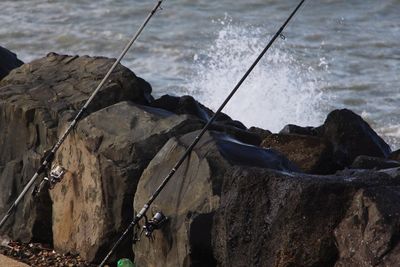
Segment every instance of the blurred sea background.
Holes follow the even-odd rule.
[[[391,146],[392,150],[399,149],[400,142],[400,0],[326,0],[312,1],[308,0],[284,31],[285,39],[278,39],[271,49],[224,111],[234,118],[242,121],[247,127],[256,126],[276,132],[289,123],[304,126],[319,126],[331,110],[339,108],[348,108],[361,115]],[[138,75],[151,83],[155,97],[165,94],[179,95],[190,94],[207,106],[215,110],[299,2],[292,0],[198,1],[192,0],[165,0],[160,11],[151,21],[132,50],[127,54],[122,63]],[[0,45],[12,50],[26,63],[52,52],[63,54],[117,57],[157,1],[121,0],[0,0]]]

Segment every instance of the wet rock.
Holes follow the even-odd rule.
[[[160,210],[170,219],[167,224],[162,230],[154,232],[154,241],[149,240],[142,236],[141,241],[134,245],[135,261],[139,266],[215,266],[216,260],[213,253],[212,244],[213,240],[212,229],[214,215],[220,204],[221,187],[224,180],[234,179],[228,171],[234,166],[256,166],[288,171],[293,171],[294,167],[283,157],[273,151],[239,143],[228,136],[217,132],[207,132],[161,193],[149,212],[148,216]],[[171,138],[150,163],[140,179],[134,201],[134,210],[139,211],[143,205],[182,155],[198,132],[193,132],[179,139]]]
[[[323,139],[318,137],[312,136],[289,134],[271,134],[261,142],[261,147],[270,148],[277,150],[300,168],[304,173],[319,174],[325,174],[334,173],[337,169],[333,159],[333,153],[331,144]]]
[[[355,195],[345,217],[335,230],[335,236],[338,244],[339,258],[335,265],[336,267],[353,266],[357,267],[378,266],[396,266],[400,261],[400,229],[400,208],[398,204],[400,200],[400,186],[391,187],[383,186],[378,187],[359,190]]]
[[[400,161],[400,149],[395,151],[394,151],[391,153],[390,154],[388,157],[388,159],[393,160]]]
[[[277,171],[252,168],[232,168],[231,179],[224,179],[219,207],[215,214],[212,234],[214,254],[218,266],[261,266],[265,267],[314,266],[372,266],[370,265],[356,265],[352,262],[341,265],[335,265],[337,261],[345,258],[354,252],[348,241],[353,236],[360,246],[364,246],[362,240],[364,229],[363,225],[356,222],[365,219],[355,220],[352,212],[351,203],[360,206],[355,212],[363,212],[365,218],[369,213],[361,207],[356,194],[361,190],[382,190],[382,198],[387,191],[386,203],[390,208],[384,208],[387,220],[379,226],[381,216],[370,209],[371,216],[377,218],[371,221],[371,229],[374,233],[369,246],[377,250],[381,256],[389,252],[391,263],[396,262],[397,237],[399,232],[397,210],[400,170],[395,170],[392,174],[369,171],[346,171],[336,176],[321,176],[298,174],[288,174]],[[360,260],[368,250],[355,248]],[[343,238],[338,249],[336,243],[338,237]],[[351,226],[346,228],[343,221],[347,222]],[[378,235],[383,233],[382,240]]]
[[[9,72],[16,68],[17,68],[23,64],[23,62],[17,58],[16,54],[10,51],[5,48],[0,46],[0,80],[9,74]]]
[[[168,95],[164,95],[150,104],[154,107],[161,108],[172,112],[178,114],[189,114],[197,117],[205,121],[207,121],[211,118],[214,113],[208,108],[203,105],[197,101],[191,96],[188,95],[180,97]],[[224,113],[222,113],[217,117],[216,121],[231,121],[232,119]]]
[[[257,133],[256,133],[231,126],[228,124],[222,124],[216,123],[212,125],[211,125],[209,129],[212,130],[222,132],[228,134],[234,139],[243,143],[252,145],[259,146],[262,141],[261,136]]]
[[[151,103],[151,106],[164,109],[172,112],[178,114],[185,114],[192,115],[206,122],[214,115],[214,112],[197,101],[191,96],[184,96],[180,97],[167,95],[164,95]],[[262,140],[258,134],[254,132],[248,131],[246,127],[239,121],[233,120],[227,115],[221,112],[216,119],[210,127],[210,130],[214,130],[227,133],[231,135],[234,138],[244,143],[255,145],[259,145]]]
[[[272,132],[268,130],[263,129],[258,127],[253,127],[255,126],[248,128],[249,132],[250,132],[258,135],[261,139],[262,140],[263,140],[268,137],[268,136],[272,134]]]
[[[83,104],[103,77],[108,69],[113,64],[114,60],[105,58],[79,57],[65,56],[52,53],[44,58],[33,61],[16,69],[0,81],[0,185],[0,214],[3,215],[6,210],[38,168],[44,151],[50,148],[56,141],[57,137],[70,119]],[[34,201],[28,192],[27,196],[19,205],[15,215],[10,218],[3,230],[10,235],[13,239],[25,241],[36,240],[51,244],[51,202],[46,191]],[[121,65],[119,65],[104,87],[94,99],[86,114],[123,100],[131,100],[140,103],[147,103],[151,89],[149,84]]]
[[[56,159],[69,171],[62,182],[51,191],[51,196],[53,203],[53,235],[55,248],[60,251],[78,253],[87,261],[99,263],[123,230],[127,227],[133,218],[132,204],[139,178],[148,164],[163,145],[173,136],[177,136],[201,128],[203,124],[197,119],[184,115],[177,115],[165,110],[135,104],[131,102],[121,102],[91,114],[80,123],[77,129],[64,144]],[[130,233],[125,244],[121,245],[114,257],[120,258],[127,257],[132,258],[132,250],[128,244],[133,237]]]
[[[365,156],[361,155],[363,156],[358,156],[351,165],[350,168],[355,169],[376,169],[376,170],[400,167],[400,162],[393,160],[389,160],[381,158]]]
[[[382,138],[378,136],[374,130],[358,115],[351,111],[346,109],[332,111],[328,116],[321,128],[322,137],[326,139],[332,143],[334,152],[334,156],[336,163],[344,168],[352,163],[357,156],[362,155],[385,158],[389,155],[391,151],[389,145],[384,142]]]
[[[318,136],[319,134],[319,128],[309,126],[307,127],[303,127],[291,124],[289,124],[285,126],[284,127],[279,133],[282,134],[295,134],[299,135]]]

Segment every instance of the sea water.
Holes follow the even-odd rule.
[[[321,124],[329,111],[339,108],[348,108],[358,113],[396,150],[400,145],[400,30],[400,1],[396,0],[320,0],[306,2],[284,31],[284,38],[278,39],[224,111],[247,126],[258,126],[276,132],[289,123],[305,126],[316,126]],[[123,60],[123,64],[152,84],[154,96],[159,96],[166,93],[176,95],[190,94],[207,106],[216,109],[297,4],[292,0],[199,1],[191,0],[165,0],[162,9],[153,18],[134,47]],[[122,0],[0,0],[0,45],[12,50],[25,62],[45,56],[50,51],[65,54],[116,57],[153,7],[156,1]]]

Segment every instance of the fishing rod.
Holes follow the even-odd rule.
[[[122,234],[119,239],[115,242],[113,246],[106,256],[100,264],[99,267],[102,267],[118,246],[123,240],[131,229],[145,216],[147,223],[146,213],[151,205],[163,189],[179,168],[184,161],[189,155],[195,146],[200,140],[203,135],[210,127],[222,110],[230,100],[258,63],[271,46],[280,35],[282,39],[286,38],[282,35],[284,29],[292,18],[297,12],[304,2],[306,0],[301,0],[294,10],[272,38],[253,63],[233,89],[218,109],[214,114],[209,120],[183,154],[170,171],[156,190],[126,229]],[[149,226],[146,222],[145,229],[153,226],[151,220]],[[158,222],[154,223],[156,227]]]
[[[0,229],[15,210],[17,206],[22,199],[35,182],[38,177],[49,167],[54,159],[55,154],[64,141],[72,130],[83,116],[89,105],[100,90],[103,86],[114,70],[123,58],[135,41],[136,41],[147,24],[160,7],[163,1],[164,0],[159,0],[154,6],[140,27],[127,44],[117,59],[106,74],[84,105],[78,112],[74,119],[57,142],[45,156],[41,163],[41,165],[36,172],[25,186],[20,194],[8,210],[4,217],[2,219],[0,223]],[[50,174],[51,178],[43,178],[42,182],[40,183],[39,188],[46,179],[49,183],[51,188],[56,184],[54,183],[60,182],[64,173],[64,171],[61,166],[57,166],[56,169],[51,171]]]

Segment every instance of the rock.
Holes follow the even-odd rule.
[[[218,131],[223,133],[228,134],[234,139],[243,143],[252,145],[257,146],[259,146],[262,140],[259,134],[250,131],[237,128],[228,124],[223,124],[215,123],[210,126],[210,130]]]
[[[5,48],[0,46],[0,80],[9,74],[10,71],[24,64],[22,61],[17,58],[16,54],[10,51]]]
[[[151,103],[151,106],[168,110],[176,114],[185,114],[192,115],[206,122],[215,114],[212,111],[194,99],[193,97],[189,96],[175,97],[177,96],[164,95]],[[247,130],[247,129],[241,122],[233,120],[227,115],[221,112],[216,119],[210,127],[210,130],[213,130],[228,133],[234,138],[244,143],[255,145],[259,145],[262,140],[258,134]]]
[[[152,106],[170,111],[177,114],[189,114],[197,117],[205,121],[207,121],[212,117],[214,113],[209,109],[197,101],[191,96],[188,95],[180,97],[168,95],[164,95],[151,103]],[[216,121],[233,121],[230,117],[223,113],[222,113],[217,117]],[[240,127],[246,129],[240,122]]]
[[[203,124],[197,119],[184,115],[177,115],[165,110],[138,105],[131,102],[121,102],[91,114],[80,123],[76,131],[66,141],[56,159],[69,171],[63,181],[50,192],[53,203],[53,235],[55,248],[60,251],[78,253],[87,261],[99,263],[111,247],[113,243],[133,219],[132,204],[139,178],[150,161],[164,144],[172,137],[201,128]],[[127,257],[132,258],[131,246],[125,244],[119,247],[114,259]],[[126,240],[132,240],[132,232]]]
[[[321,128],[322,137],[333,143],[334,157],[337,164],[343,168],[350,165],[358,155],[362,155],[385,158],[389,155],[391,151],[389,145],[384,142],[368,124],[359,116],[351,111],[346,109],[332,111],[328,116]]]
[[[261,147],[270,148],[278,151],[299,167],[304,173],[319,174],[325,174],[334,173],[337,169],[333,156],[332,145],[328,142],[319,137],[302,135],[288,134],[271,134],[261,142]]]
[[[284,127],[279,133],[282,134],[294,134],[299,135],[318,136],[319,134],[319,128],[315,127],[307,126],[309,127],[303,127],[291,124],[289,124],[285,126]]]
[[[302,127],[290,124],[285,126],[278,135],[267,137],[262,146],[275,148],[285,155],[294,162],[305,172],[319,174],[328,174],[350,166],[357,156],[364,155],[374,157],[386,158],[390,152],[390,148],[373,130],[361,117],[351,111],[346,109],[332,111],[328,116],[323,125],[316,127]]]
[[[288,174],[277,171],[252,168],[235,168],[231,169],[230,179],[225,179],[222,188],[219,207],[214,214],[212,237],[213,250],[217,266],[261,266],[265,267],[314,266],[372,266],[351,264],[335,265],[337,261],[347,253],[352,254],[352,248],[346,240],[340,240],[341,244],[338,249],[336,245],[336,237],[350,238],[354,234],[357,242],[361,240],[364,228],[353,218],[352,213],[347,210],[351,203],[357,203],[357,193],[361,190],[377,190],[382,187],[382,198],[384,192],[388,192],[386,203],[393,203],[387,208],[387,221],[381,226],[374,223],[379,221],[374,219],[371,223],[371,232],[375,225],[379,226],[376,230],[370,247],[376,247],[380,252],[389,251],[391,262],[395,262],[398,242],[396,238],[399,232],[397,211],[400,180],[400,169],[395,170],[394,175],[381,172],[365,171],[346,171],[334,176],[320,176],[300,174]],[[342,227],[343,220],[348,221],[352,228],[348,231]],[[363,249],[356,247],[361,259]],[[376,217],[376,213],[370,209],[370,216]],[[378,234],[384,234],[381,241]],[[391,247],[396,249],[390,250],[383,249]],[[364,215],[368,216],[368,212],[364,210]],[[362,206],[357,211],[363,211]]]
[[[400,149],[395,151],[394,151],[391,153],[390,154],[388,157],[388,159],[393,160],[400,161]]]
[[[83,104],[103,77],[115,60],[102,58],[64,56],[52,53],[45,57],[24,65],[12,72],[0,81],[0,185],[0,213],[2,216],[40,165],[41,154],[55,144],[57,137],[70,119]],[[34,201],[29,192],[19,206],[15,215],[10,218],[3,230],[10,235],[13,239],[25,241],[36,240],[51,244],[51,202],[46,192]],[[88,110],[87,114],[125,99],[140,103],[148,103],[150,96],[151,88],[149,84],[121,65],[119,65],[103,88],[94,99]]]
[[[400,200],[400,187],[379,186],[374,188],[361,189],[355,195],[345,217],[334,231],[337,242],[339,253],[339,259],[334,266],[338,267],[347,266],[364,267],[375,266],[379,267],[388,266],[396,266],[400,261],[400,244],[399,240],[400,228],[400,207],[398,204]]]
[[[393,160],[389,160],[381,158],[365,156],[361,155],[363,156],[358,156],[351,165],[350,168],[355,169],[376,169],[376,170],[400,167],[400,162]]]
[[[143,235],[140,242],[134,244],[135,261],[138,266],[215,266],[216,262],[213,254],[212,243],[213,239],[212,230],[214,214],[219,209],[222,184],[224,180],[234,178],[227,173],[234,166],[254,166],[277,169],[289,172],[294,170],[293,166],[283,157],[273,151],[239,143],[227,135],[216,132],[207,132],[199,142],[190,155],[184,162],[160,194],[150,210],[148,216],[160,210],[170,219],[167,224],[162,230],[154,232],[154,241],[147,240]],[[184,152],[198,132],[193,132],[178,139],[174,138],[170,139],[149,164],[140,179],[134,201],[134,209],[138,212]]]
[[[257,134],[261,139],[262,140],[263,140],[268,137],[268,136],[272,134],[272,132],[268,130],[263,129],[258,127],[253,127],[255,126],[248,128],[249,132],[251,132]]]

